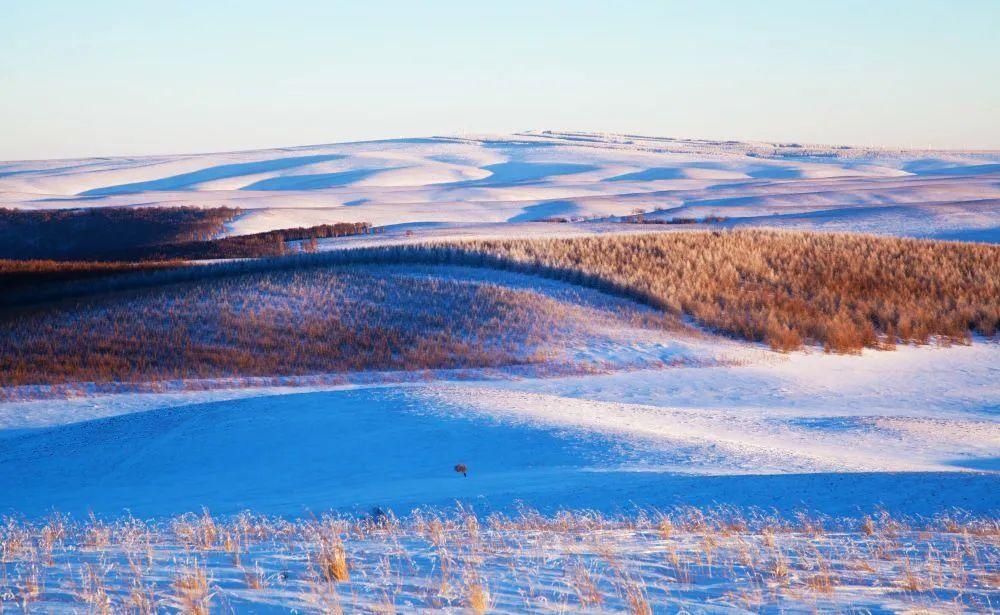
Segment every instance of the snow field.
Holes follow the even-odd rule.
[[[998,152],[918,151],[760,143],[715,142],[616,135],[583,135],[568,133],[527,133],[503,136],[440,137],[337,144],[230,153],[0,163],[0,206],[25,208],[86,207],[152,205],[231,206],[249,210],[229,228],[233,235],[328,223],[365,221],[377,226],[438,224],[471,225],[530,222],[554,217],[593,218],[628,215],[639,208],[658,218],[722,216],[732,225],[759,225],[846,230],[985,241],[997,241],[1000,158]]]

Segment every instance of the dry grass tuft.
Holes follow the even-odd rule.
[[[179,611],[188,615],[209,615],[212,597],[207,570],[195,560],[193,563],[179,570],[173,581],[174,593],[174,604]]]
[[[477,615],[482,615],[488,612],[490,608],[490,598],[489,593],[482,581],[478,577],[467,584],[467,603],[471,612]]]
[[[602,606],[604,598],[594,574],[583,563],[579,562],[570,568],[567,582],[574,591],[578,599],[581,606],[585,608]]]
[[[109,594],[106,576],[108,571],[107,566],[102,562],[95,564],[86,564],[82,570],[79,589],[77,593],[81,601],[85,603],[92,614],[109,615],[113,612],[111,598]]]
[[[82,547],[94,550],[100,550],[104,549],[111,543],[112,535],[112,528],[103,522],[98,520],[92,516],[90,525],[88,525]]]
[[[257,590],[261,590],[267,588],[267,581],[266,574],[259,564],[256,562],[252,570],[242,569],[246,585],[248,589]]]
[[[140,582],[136,581],[130,589],[127,600],[127,605],[129,612],[139,615],[155,615],[159,610],[159,602],[154,592],[151,588],[142,585]]]
[[[19,599],[22,609],[26,612],[31,612],[31,605],[37,601],[43,592],[43,583],[37,566],[31,565],[22,576],[20,583],[20,592]]]
[[[344,530],[341,524],[328,519],[325,519],[314,527],[313,533],[318,543],[318,549],[314,556],[320,577],[328,583],[342,583],[350,580],[350,573],[346,550],[341,535]]]
[[[639,583],[629,579],[624,585],[624,595],[627,611],[631,615],[652,615],[653,611],[646,594],[645,588]]]

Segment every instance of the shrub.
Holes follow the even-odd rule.
[[[222,234],[226,223],[232,220],[240,213],[239,209],[225,207],[215,208],[175,207],[104,207],[102,208],[39,210],[0,209],[0,258],[72,260],[105,259],[107,254],[132,252],[153,246],[170,243],[208,240]]]
[[[973,332],[992,337],[1000,327],[1000,246],[855,235],[744,230],[728,232],[685,232],[556,239],[473,241],[450,248],[470,254],[486,256],[547,274],[583,282],[628,295],[674,313],[689,315],[711,329],[755,341],[762,341],[779,350],[791,350],[805,343],[816,343],[833,352],[856,352],[863,348],[903,342],[925,343],[935,336],[944,341],[967,342]]]
[[[240,214],[241,210],[233,208],[160,207],[108,208],[32,210],[0,209],[0,259],[78,261],[133,261],[197,259],[247,258],[282,255],[289,252],[289,242],[313,242],[318,239],[360,234],[371,232],[372,226],[365,222],[350,222],[274,230],[260,233],[220,238],[227,224]]]
[[[546,346],[581,321],[561,302],[537,293],[490,284],[408,276],[377,271],[324,268],[255,272],[144,287],[0,311],[0,386],[78,382],[128,382],[217,377],[293,375],[370,370],[410,370],[471,367],[492,367],[538,362]]]

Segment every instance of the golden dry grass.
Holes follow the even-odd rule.
[[[345,582],[349,580],[350,576],[346,553],[342,542],[338,539],[322,542],[320,551],[317,555],[317,561],[321,574],[326,581],[331,582]]]
[[[173,581],[174,595],[174,604],[178,610],[186,615],[209,615],[212,597],[210,589],[210,583],[206,569],[199,562],[195,561],[179,569]]]
[[[469,583],[467,591],[467,602],[470,611],[476,615],[482,615],[488,612],[490,608],[490,600],[488,592],[484,586],[482,580],[477,578]]]
[[[973,332],[992,337],[1000,327],[1000,246],[932,241],[861,235],[744,230],[728,232],[684,232],[554,239],[467,241],[452,249],[493,257],[531,269],[623,292],[673,313],[690,315],[705,326],[734,336],[766,343],[779,350],[797,349],[804,343],[817,343],[835,352],[854,352],[866,347],[886,347],[898,342],[926,343],[935,335],[945,341],[966,341]]]
[[[966,343],[974,333],[994,337],[1000,327],[1000,246],[853,234],[835,234],[764,230],[696,231],[542,239],[472,240],[358,249],[297,257],[284,261],[290,267],[356,263],[450,264],[506,269],[547,276],[633,298],[677,316],[689,316],[702,326],[740,338],[763,342],[780,351],[794,350],[805,344],[817,344],[832,352],[856,352],[866,347],[890,349],[897,343]],[[275,260],[258,266],[276,266]]]
[[[0,312],[0,386],[78,382],[140,382],[202,378],[340,373],[367,370],[412,370],[513,365],[545,361],[545,345],[574,326],[567,304],[537,293],[495,285],[325,268],[251,273],[111,293]]]
[[[84,382],[142,382],[185,379],[502,366],[544,361],[544,343],[565,329],[566,306],[536,293],[504,287],[357,273],[333,267],[356,263],[455,264],[517,270],[563,279],[643,301],[667,312],[661,327],[684,316],[715,331],[767,344],[784,352],[814,343],[834,352],[856,352],[866,347],[890,349],[898,343],[967,343],[974,333],[993,337],[1000,326],[1000,246],[855,235],[743,230],[728,232],[688,232],[598,236],[566,239],[494,240],[363,249],[286,258],[131,273],[39,290],[40,304],[0,310],[0,386]]]

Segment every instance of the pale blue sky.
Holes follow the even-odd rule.
[[[404,136],[544,129],[611,131],[671,136],[951,147],[1000,147],[1000,0],[926,1],[709,1],[705,2],[546,0],[442,1],[216,0],[3,0],[0,4],[0,159],[212,151]]]

